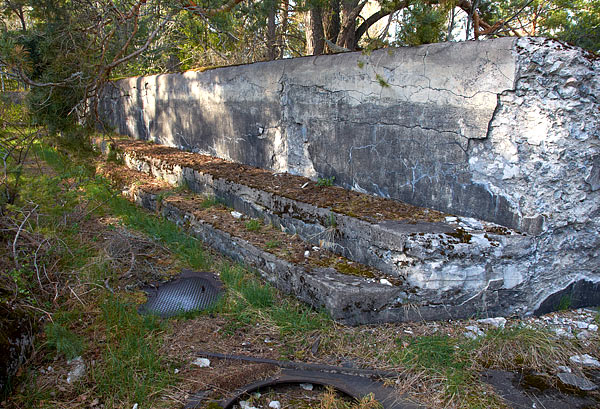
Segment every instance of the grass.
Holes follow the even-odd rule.
[[[106,342],[102,357],[101,364],[95,367],[91,375],[101,396],[107,397],[106,403],[112,407],[128,407],[136,403],[143,407],[151,407],[154,402],[156,393],[168,387],[175,379],[172,366],[160,355],[159,350],[161,343],[159,335],[166,327],[165,323],[155,316],[140,316],[133,305],[114,296],[109,296],[101,305],[101,323],[104,327]]]
[[[335,177],[333,176],[329,177],[323,178],[319,177],[317,180],[316,184],[320,187],[328,186],[332,186],[334,185]]]
[[[36,386],[38,372],[26,370],[21,379],[21,386],[11,401],[14,408],[53,407],[56,402],[74,402],[79,395],[101,398],[106,408],[129,407],[161,407],[167,391],[180,387],[182,380],[173,373],[182,364],[164,354],[165,339],[172,334],[172,322],[194,318],[201,314],[218,317],[223,326],[219,330],[224,339],[234,335],[241,337],[257,332],[261,343],[266,336],[279,339],[271,345],[279,356],[291,359],[354,360],[359,366],[401,370],[405,377],[401,386],[435,407],[482,408],[503,406],[497,397],[474,374],[485,368],[512,370],[530,369],[548,371],[560,364],[568,364],[568,357],[583,348],[575,341],[557,341],[549,332],[520,326],[488,330],[486,336],[471,341],[459,335],[427,332],[406,336],[402,332],[404,325],[348,328],[334,323],[325,312],[313,310],[297,300],[283,295],[251,269],[211,255],[198,240],[173,223],[142,210],[116,194],[107,181],[94,175],[87,161],[71,161],[55,150],[38,144],[34,150],[55,169],[56,174],[32,175],[25,171],[20,203],[10,209],[18,225],[35,203],[39,206],[39,217],[32,218],[28,236],[51,243],[43,258],[32,259],[36,248],[20,254],[21,268],[12,272],[11,279],[31,305],[49,313],[53,321],[44,327],[45,343],[37,352],[38,367],[55,366],[80,354],[89,365],[88,374],[69,393]],[[102,256],[99,246],[105,233],[121,229],[135,231],[169,250],[180,267],[218,272],[227,290],[220,302],[208,311],[182,314],[171,321],[137,315],[132,293],[118,289],[119,275]],[[53,286],[47,299],[38,295],[34,261],[60,272],[55,281],[61,283],[55,299]],[[376,407],[373,401],[357,402],[353,406],[324,397],[320,408],[371,409]],[[105,230],[83,236],[86,221],[95,218],[111,219]],[[249,220],[245,227],[259,230],[263,227],[259,220]],[[202,206],[210,207],[219,204],[215,198],[207,198]],[[285,246],[281,242],[273,240],[265,244],[269,248]],[[585,351],[597,351],[597,341]],[[333,229],[336,225],[334,216],[328,224]],[[409,324],[426,329],[429,324]]]
[[[260,231],[262,226],[262,222],[256,219],[252,219],[245,222],[245,226],[246,230],[252,232],[256,232]]]

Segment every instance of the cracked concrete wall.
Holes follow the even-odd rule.
[[[105,120],[123,134],[270,169],[304,175],[313,178],[334,176],[338,185],[452,213],[487,220],[536,235],[562,228],[590,229],[590,223],[597,223],[600,162],[598,151],[598,62],[587,57],[583,51],[548,40],[503,38],[491,41],[435,44],[418,47],[374,51],[370,54],[353,53],[303,58],[193,72],[124,79],[113,84],[101,102]]]

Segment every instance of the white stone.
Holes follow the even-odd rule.
[[[281,409],[281,403],[278,401],[271,401],[268,406],[273,409]]]
[[[239,401],[240,408],[243,409],[257,409],[256,407],[252,406],[246,401]]]
[[[236,219],[240,219],[243,215],[242,213],[235,211],[231,211],[231,215]]]
[[[303,389],[308,391],[312,391],[313,389],[313,384],[309,383],[300,383],[299,387],[300,386]]]
[[[477,321],[480,323],[490,325],[496,328],[504,328],[507,321],[505,318],[501,317],[494,317],[496,318],[491,318],[481,319]]]
[[[132,408],[133,409],[138,409],[138,405],[139,407],[138,403],[135,403]]]
[[[210,367],[210,360],[205,358],[196,358],[192,363],[192,364],[202,368],[203,367]]]
[[[587,354],[582,354],[584,355],[575,355],[570,357],[569,359],[572,363],[586,367],[595,368],[600,368],[600,363],[598,360],[591,356]]]
[[[456,217],[445,217],[445,222],[448,223],[454,223],[458,221],[458,218]]]
[[[386,279],[384,278],[383,278],[379,280],[380,284],[391,286],[392,286],[392,283]]]
[[[82,378],[85,374],[86,369],[86,365],[81,356],[79,356],[67,362],[71,367],[71,369],[68,373],[67,378],[67,383],[71,384]]]
[[[304,257],[307,258],[310,256],[310,253],[307,249],[304,253]]]
[[[593,332],[599,331],[598,330],[598,325],[594,324],[589,324],[588,326],[588,330],[592,331]]]
[[[466,326],[465,329],[470,331],[478,336],[484,336],[485,334],[478,326],[474,325],[469,325],[471,326]]]
[[[589,325],[588,323],[581,321],[575,321],[574,324],[580,329],[587,329]]]
[[[566,373],[570,373],[573,371],[567,366],[558,366],[557,369],[561,372]]]

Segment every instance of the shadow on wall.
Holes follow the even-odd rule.
[[[188,150],[207,154],[259,167],[274,168],[276,162],[281,165],[281,158],[276,158],[274,154],[282,146],[274,146],[281,143],[279,129],[273,125],[279,121],[279,110],[277,106],[256,100],[256,96],[247,100],[232,95],[238,88],[221,84],[231,80],[214,73],[209,81],[198,79],[198,73],[189,72],[182,74],[170,74],[141,77],[120,82],[123,96],[117,103],[114,109],[115,113],[124,112],[118,118],[118,127],[121,133],[134,137]],[[133,95],[125,96],[128,85],[135,88]],[[134,80],[135,86],[127,82]]]

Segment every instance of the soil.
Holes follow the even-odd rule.
[[[293,175],[286,173],[278,173],[210,156],[187,152],[173,148],[142,141],[124,139],[115,141],[118,149],[139,159],[158,158],[170,166],[178,166],[191,168],[200,173],[209,174],[214,177],[241,184],[302,202],[311,204],[323,208],[329,208],[336,212],[368,221],[399,220],[419,222],[438,222],[443,221],[446,214],[430,209],[415,206],[405,203],[348,190],[337,186],[320,186],[315,182],[305,177]]]

